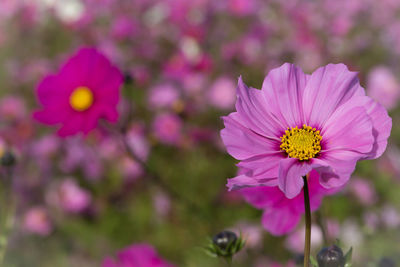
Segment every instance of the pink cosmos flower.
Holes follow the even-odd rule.
[[[118,118],[117,106],[120,94],[119,89],[123,81],[123,77],[120,71],[116,67],[112,66],[109,60],[103,55],[93,48],[82,48],[74,56],[70,58],[57,74],[48,76],[41,81],[37,88],[37,97],[43,109],[34,113],[34,118],[43,123],[51,125],[58,124],[63,124],[57,133],[62,137],[75,134],[79,132],[88,133],[97,126],[99,119],[103,118],[111,122],[116,122]]]
[[[236,112],[222,118],[226,127],[221,132],[222,139],[229,153],[235,158],[241,161],[238,166],[249,171],[228,181],[229,190],[254,186],[278,186],[288,198],[294,198],[299,194],[303,186],[303,177],[312,170],[316,170],[320,175],[319,181],[324,188],[340,187],[347,182],[358,160],[377,158],[385,151],[392,124],[391,119],[383,107],[365,95],[364,89],[360,85],[356,72],[350,72],[344,64],[330,64],[315,71],[310,75],[304,74],[301,69],[291,64],[285,64],[271,71],[265,79],[261,90],[247,87],[240,77],[237,92]]]
[[[153,247],[147,244],[135,244],[119,252],[117,256],[118,260],[114,260],[108,256],[103,262],[102,267],[174,267],[164,260],[159,257],[159,256]]]
[[[304,203],[304,197],[302,193],[291,199],[286,198],[284,193],[277,187],[260,186],[262,187],[241,188],[240,192],[248,203],[259,209],[263,209],[262,224],[265,229],[272,234],[277,236],[286,234],[292,231],[297,226],[300,221],[302,216],[305,212]],[[319,175],[315,170],[311,171],[308,179],[309,183],[310,205],[312,211],[317,210],[321,204],[323,196],[334,193],[334,191],[326,189],[319,184]]]

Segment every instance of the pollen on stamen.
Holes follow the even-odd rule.
[[[285,133],[281,138],[281,143],[280,148],[287,153],[288,156],[292,158],[296,158],[302,161],[308,160],[317,156],[317,155],[321,150],[321,144],[322,136],[320,135],[320,131],[313,128],[304,124],[302,128],[294,127],[288,128]]]
[[[94,99],[92,91],[87,87],[83,86],[76,88],[72,93],[70,97],[70,104],[73,109],[77,111],[84,111],[88,109],[92,106]]]

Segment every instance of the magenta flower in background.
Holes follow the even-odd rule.
[[[379,66],[371,70],[372,71],[368,74],[367,89],[368,95],[389,110],[393,108],[397,105],[400,98],[400,84],[397,80],[395,76],[389,68],[383,66]]]
[[[116,67],[112,66],[109,60],[94,48],[83,48],[70,58],[57,74],[48,76],[41,81],[37,88],[37,94],[38,100],[42,106],[41,110],[34,113],[34,118],[43,123],[51,125],[58,124],[62,125],[58,132],[59,135],[64,137],[82,132],[86,134],[97,127],[98,121],[102,118],[115,123],[118,119],[117,105],[119,101],[120,91],[120,87],[123,81],[123,77],[120,71]]]
[[[174,267],[164,260],[160,258],[160,257],[157,253],[153,247],[147,244],[136,244],[124,249],[120,252],[119,252],[117,256],[117,260],[113,260],[112,258],[108,257],[103,261],[102,267]]]
[[[222,139],[229,153],[240,162],[237,167],[249,170],[228,181],[229,189],[257,186],[278,186],[288,198],[294,198],[299,194],[303,186],[303,177],[312,170],[316,170],[320,175],[319,181],[324,188],[340,187],[348,181],[358,160],[377,158],[385,151],[392,124],[391,119],[383,107],[365,95],[364,89],[360,85],[356,72],[350,72],[344,64],[330,64],[315,71],[310,75],[304,74],[301,69],[291,64],[285,64],[271,71],[265,79],[261,90],[247,87],[240,77],[237,92],[236,111],[223,118],[225,127],[221,132]]]
[[[273,235],[277,236],[286,234],[292,231],[299,223],[303,214],[305,213],[304,202],[304,197],[302,193],[291,199],[286,198],[283,192],[277,187],[260,186],[262,187],[252,187],[239,190],[240,192],[248,203],[259,209],[263,209],[262,224],[265,229]],[[310,204],[311,212],[316,210],[321,206],[322,198],[326,195],[333,194],[337,190],[328,190],[321,186],[319,182],[319,175],[314,169],[310,174],[308,179],[309,183]]]

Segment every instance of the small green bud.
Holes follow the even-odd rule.
[[[244,247],[245,242],[240,235],[238,238],[234,232],[228,231],[222,231],[214,236],[207,247],[206,246],[206,250],[211,256],[218,257],[223,257],[227,259],[230,259]]]

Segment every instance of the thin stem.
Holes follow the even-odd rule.
[[[305,236],[304,257],[304,267],[309,267],[310,257],[311,237],[311,217],[310,202],[309,198],[308,181],[307,176],[303,176],[304,186],[303,190],[304,194],[305,217]]]
[[[230,267],[232,266],[232,261],[233,263],[232,257],[233,256],[229,257],[226,257],[225,259],[227,263],[227,266]]]

